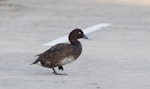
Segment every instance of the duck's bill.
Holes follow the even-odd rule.
[[[84,34],[83,39],[91,40],[91,38],[90,38],[85,35]]]

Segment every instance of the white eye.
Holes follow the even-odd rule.
[[[81,34],[81,32],[78,33]]]

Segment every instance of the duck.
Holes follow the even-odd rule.
[[[55,69],[55,67],[58,67],[59,70],[64,70],[63,65],[65,65],[74,61],[81,55],[82,51],[82,46],[80,42],[80,41],[77,40],[81,38],[85,39],[89,39],[84,33],[81,29],[77,28],[75,29],[69,33],[68,38],[68,39],[70,43],[60,43],[53,46],[44,52],[40,54],[36,55],[39,57],[30,65],[35,64],[37,64],[39,61],[40,63],[43,67],[51,68],[53,69],[53,73],[56,75],[62,75],[64,74],[57,73]]]

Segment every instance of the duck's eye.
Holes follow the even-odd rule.
[[[78,33],[81,34],[81,32]]]

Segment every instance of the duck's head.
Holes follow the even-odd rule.
[[[69,35],[69,40],[71,43],[75,43],[73,42],[78,40],[77,39],[83,38],[84,39],[89,39],[83,32],[82,30],[77,28],[78,29],[74,29]]]

